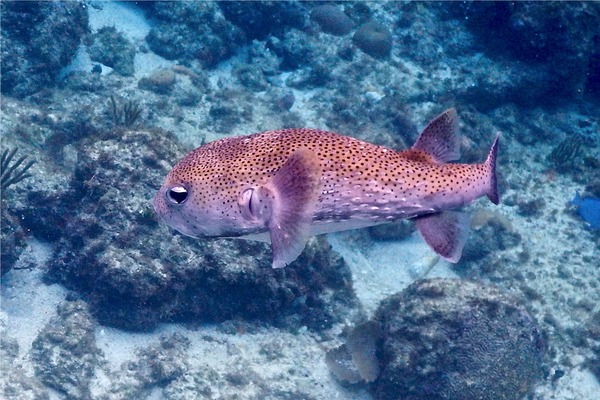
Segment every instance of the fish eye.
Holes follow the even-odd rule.
[[[178,205],[182,204],[186,201],[188,197],[188,193],[187,189],[182,186],[174,186],[166,191],[166,196],[169,201],[174,204]]]

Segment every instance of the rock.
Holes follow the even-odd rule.
[[[590,319],[588,323],[587,330],[587,334],[589,343],[594,343],[596,344],[591,346],[593,356],[586,362],[588,367],[596,377],[596,379],[600,380],[600,316],[600,312],[596,312]]]
[[[67,66],[75,55],[81,40],[88,30],[88,15],[85,2],[45,1],[41,2],[3,2],[0,12],[2,23],[1,33],[2,45],[1,70],[1,93],[21,98],[55,85],[61,69]]]
[[[455,399],[468,400],[511,400],[523,398],[542,375],[542,363],[545,347],[537,324],[518,301],[494,288],[470,281],[443,279],[428,279],[415,282],[402,292],[383,301],[373,318],[381,324],[383,340],[380,350],[381,374],[372,387],[375,400]]]
[[[240,29],[225,19],[217,2],[156,2],[149,5],[149,13],[156,21],[146,39],[148,45],[153,52],[170,60],[182,60],[186,61],[197,60],[206,68],[211,68],[233,55],[238,46],[243,43],[244,36]]]
[[[112,68],[118,73],[124,76],[133,76],[134,72],[134,66],[135,48],[123,34],[119,32],[113,27],[102,27],[96,34],[92,36],[93,42],[88,49],[91,60],[101,63]]]
[[[317,23],[323,32],[338,36],[343,36],[350,32],[355,26],[354,22],[341,10],[337,7],[332,5],[321,5],[314,8],[313,9],[310,16],[311,20]]]
[[[522,240],[521,236],[512,226],[509,220],[500,214],[490,211],[484,210],[480,211],[478,210],[472,214],[472,223],[473,233],[465,245],[461,259],[457,265],[460,269],[470,262],[478,261],[495,252],[509,249],[517,246]]]
[[[354,34],[353,39],[354,44],[365,53],[375,58],[382,59],[389,57],[392,45],[392,37],[388,30],[375,21],[371,21],[362,25]]]
[[[313,330],[324,329],[342,318],[355,301],[348,267],[323,238],[312,239],[296,263],[280,270],[271,269],[271,250],[265,244],[253,241],[218,239],[196,239],[182,236],[157,220],[150,201],[170,168],[185,153],[171,134],[162,131],[154,132],[118,129],[82,140],[68,192],[57,198],[40,194],[35,201],[46,202],[57,213],[68,216],[61,226],[54,228],[61,233],[54,256],[49,266],[49,279],[78,292],[93,305],[92,312],[104,324],[135,330],[151,328],[162,321],[222,321],[235,318],[266,321],[296,329],[304,325]]]
[[[340,346],[327,351],[325,360],[329,369],[338,380],[342,382],[346,382],[352,384],[363,382],[363,379],[357,367],[354,363],[345,343]]]
[[[381,333],[379,324],[373,321],[369,321],[356,326],[348,333],[346,343],[339,347],[328,351],[326,357],[326,362],[329,368],[339,380],[350,383],[369,382],[375,381],[379,375],[379,361],[377,358],[377,343],[380,339]]]
[[[137,86],[141,89],[153,91],[159,94],[167,94],[171,92],[176,82],[176,77],[175,72],[171,69],[160,69],[155,71],[148,77],[140,79]]]
[[[307,13],[305,6],[302,2],[282,2],[277,1],[273,2],[217,2],[226,19],[240,28],[245,34],[249,42],[255,39],[263,40],[270,36],[279,36],[285,31],[291,28],[301,29],[304,25],[305,17]]]
[[[110,390],[114,398],[122,398],[124,392],[131,398],[143,398],[150,387],[164,387],[173,381],[182,377],[189,369],[188,357],[190,345],[189,339],[178,333],[167,336],[161,336],[159,342],[143,348],[136,350],[134,359],[121,364],[120,378]]]
[[[11,214],[10,210],[3,204],[0,213],[1,222],[0,227],[1,232],[0,243],[2,249],[0,261],[0,275],[3,276],[13,268],[26,247],[25,236],[26,238],[25,232],[20,224],[20,220]]]
[[[99,350],[96,346],[94,332],[95,322],[90,314],[86,303],[79,301],[72,301],[59,306],[58,315],[46,325],[32,344],[31,357],[37,377],[48,386],[61,392],[69,399],[91,398],[90,383],[99,361],[98,356]]]
[[[595,100],[600,97],[599,73],[600,47],[598,43],[598,29],[597,22],[600,17],[600,7],[593,3],[583,2],[556,3],[552,2],[474,2],[458,4],[444,5],[455,12],[455,17],[465,21],[465,25],[481,43],[481,47],[486,53],[495,58],[508,57],[521,61],[537,68],[539,77],[535,80],[535,73],[530,84],[522,87],[521,91],[531,91],[533,99],[527,103],[532,107],[538,107],[542,104],[557,104],[566,97],[579,97],[583,94]],[[573,21],[577,21],[577,25],[571,26]]]
[[[0,397],[9,400],[48,400],[50,397],[47,391],[37,377],[27,374],[22,363],[23,361],[19,355],[19,346],[16,340],[8,337],[5,332],[0,331],[0,359],[2,363],[2,375],[0,379]]]
[[[284,71],[305,70],[313,69],[320,65],[316,56],[316,51],[315,44],[312,37],[301,31],[293,31],[285,32],[281,41],[276,38],[269,40],[267,47],[279,58],[279,69]],[[329,73],[325,75],[329,78]]]
[[[238,64],[233,69],[233,74],[244,87],[253,92],[258,92],[266,90],[269,85],[261,69],[251,64]]]

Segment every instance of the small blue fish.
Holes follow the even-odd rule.
[[[592,229],[600,229],[600,199],[591,197],[585,198],[581,198],[577,191],[575,198],[570,203],[578,207],[578,211],[580,216],[587,222]]]

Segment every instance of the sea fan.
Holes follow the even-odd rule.
[[[26,156],[22,156],[12,163],[14,157],[18,149],[14,148],[12,149],[4,149],[0,158],[0,187],[3,192],[9,186],[24,180],[32,175],[27,172],[36,161],[31,160],[23,165],[27,158]]]

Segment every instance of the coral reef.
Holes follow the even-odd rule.
[[[151,389],[161,388],[182,377],[188,371],[190,367],[187,361],[187,355],[190,345],[189,339],[179,334],[173,334],[168,336],[161,336],[158,342],[136,351],[134,360],[123,363],[120,373],[123,378],[120,382],[113,386],[108,394],[110,398],[119,398],[126,392],[130,398],[141,398],[149,395]]]
[[[88,48],[89,55],[92,61],[96,61],[114,69],[115,71],[124,76],[133,76],[134,72],[134,64],[135,48],[123,34],[119,32],[113,27],[103,27],[98,32],[91,36],[92,43]]]
[[[388,57],[391,51],[392,45],[392,37],[388,30],[381,24],[375,21],[369,21],[361,26],[354,34],[353,39],[354,44],[364,52],[372,57],[380,59],[384,59]]]
[[[286,30],[292,28],[300,29],[304,26],[306,17],[308,13],[306,9],[307,5],[301,2],[286,3],[278,2],[259,2],[255,3],[241,2],[219,2],[219,6],[222,11],[225,18],[242,29],[245,34],[248,41],[255,39],[262,40],[270,36],[280,36]]]
[[[67,399],[91,398],[90,382],[99,361],[98,350],[95,343],[94,327],[95,323],[89,312],[87,304],[81,301],[72,301],[60,305],[56,317],[52,319],[33,342],[31,356],[37,377],[48,386],[64,394]]]
[[[38,196],[36,201],[51,205],[65,220],[53,228],[61,232],[55,256],[49,268],[50,278],[86,295],[95,315],[102,323],[132,329],[141,329],[154,326],[159,322],[195,319],[218,321],[239,317],[265,320],[296,328],[302,325],[318,330],[326,328],[339,318],[340,310],[355,303],[349,272],[343,260],[332,251],[324,239],[313,240],[296,264],[284,270],[273,271],[270,267],[270,251],[265,244],[245,241],[193,239],[181,236],[156,220],[149,201],[167,171],[167,160],[177,160],[184,152],[167,132],[129,131],[118,130],[107,134],[102,141],[91,137],[81,143],[81,152],[68,192],[58,198]],[[39,223],[31,226],[34,233],[43,227]]]
[[[354,21],[338,7],[331,5],[319,5],[312,9],[310,16],[311,20],[318,24],[318,25],[322,31],[333,35],[340,36],[348,34],[355,26]]]
[[[54,86],[60,70],[68,64],[75,54],[82,38],[88,31],[88,16],[85,2],[81,1],[66,2],[62,1],[34,2],[22,2],[16,1],[3,3],[1,8],[2,28],[1,87],[2,93],[22,98],[43,89]]]
[[[357,331],[347,328],[371,312],[379,301],[425,275],[476,278],[524,296],[548,343],[546,379],[534,388],[530,399],[589,399],[597,397],[600,359],[598,231],[587,228],[569,202],[576,192],[600,199],[599,157],[600,42],[597,31],[600,9],[598,2],[342,2],[122,2],[116,1],[1,1],[1,105],[2,149],[18,148],[8,168],[22,155],[28,156],[13,172],[32,176],[3,188],[1,218],[0,397],[10,399],[85,398],[190,398],[358,400],[400,389],[435,399],[435,393],[464,398],[482,393],[482,379],[503,372],[507,382],[520,382],[522,390],[493,379],[485,385],[500,398],[528,392],[539,370],[531,320],[516,301],[473,283],[420,283],[385,302],[384,340],[358,334],[360,354],[353,352]],[[448,107],[459,109],[462,162],[478,162],[482,149],[500,131],[499,169],[503,203],[494,209],[475,203],[471,232],[460,263],[452,267],[434,258],[416,243],[410,221],[311,240],[301,259],[281,272],[270,269],[271,253],[264,244],[244,241],[190,239],[158,222],[149,203],[169,168],[191,147],[224,137],[287,127],[320,127],[400,150],[414,142],[424,122]],[[352,36],[372,20],[384,26],[381,59],[358,47]],[[347,381],[358,383],[340,386],[327,369],[326,361]],[[520,348],[524,363],[502,371]],[[375,377],[373,365],[384,368],[382,377],[367,385]],[[325,356],[323,349],[338,346],[343,339],[347,343]],[[402,328],[414,336],[389,333]],[[21,170],[33,158],[37,164],[25,171]],[[473,377],[471,368],[481,366],[481,374]],[[487,358],[471,359],[472,354],[487,354]],[[328,246],[330,240],[345,260]]]
[[[131,100],[123,102],[118,102],[116,98],[111,95],[109,99],[110,99],[110,113],[113,123],[117,126],[127,127],[131,127],[137,121],[140,116],[142,112],[142,108],[138,102]]]
[[[3,205],[0,211],[0,216],[1,220],[0,225],[0,230],[1,234],[0,239],[0,246],[2,250],[0,261],[0,275],[3,276],[12,269],[15,265],[26,246],[25,237],[25,232],[22,227],[21,227],[17,218],[11,214],[7,207]]]
[[[582,157],[584,142],[583,138],[579,135],[575,135],[572,137],[567,138],[558,144],[547,157],[548,160],[558,172],[566,172],[575,168]]]
[[[373,386],[373,393],[376,399],[477,399],[512,400],[521,398],[531,391],[532,387],[542,375],[542,360],[544,353],[544,343],[536,323],[524,308],[513,299],[496,289],[473,282],[456,280],[429,279],[416,282],[402,292],[387,299],[381,304],[374,319],[381,323],[383,342],[380,352],[381,374]]]
[[[4,332],[0,331],[0,359],[2,362],[2,374],[6,377],[10,377],[10,379],[0,379],[0,394],[4,399],[35,400],[49,400],[50,398],[47,390],[38,378],[27,373],[19,357],[19,346],[16,340],[7,337]]]
[[[153,91],[158,94],[167,94],[171,93],[176,82],[176,76],[175,72],[171,69],[159,69],[150,74],[150,76],[143,78],[138,82],[138,86],[140,89],[149,90]]]
[[[546,2],[519,2],[515,3],[497,2],[446,3],[442,6],[455,15],[464,19],[465,24],[482,44],[482,49],[494,57],[508,56],[536,67],[539,77],[531,82],[529,90],[533,90],[535,94],[526,104],[532,105],[547,104],[554,104],[565,97],[578,97],[585,93],[598,98],[598,84],[597,63],[599,51],[597,29],[597,22],[600,17],[600,7],[593,3],[570,3],[564,6],[558,3]],[[568,29],[571,21],[578,21],[576,28]]]
[[[0,156],[0,192],[2,195],[1,223],[0,221],[1,236],[0,238],[2,251],[0,261],[0,275],[4,275],[13,268],[23,250],[26,246],[25,241],[25,233],[20,225],[20,221],[15,217],[11,211],[11,207],[6,207],[7,188],[18,183],[23,180],[33,176],[28,172],[35,162],[34,160],[30,160],[25,163],[27,156],[22,156],[13,162],[14,157],[18,151],[17,147],[12,149],[5,149]]]
[[[155,2],[150,5],[149,13],[157,22],[150,32],[146,39],[150,49],[159,55],[171,60],[176,59],[188,61],[199,60],[204,67],[213,67],[233,54],[237,46],[242,43],[243,35],[239,28],[227,21],[220,10],[219,3],[213,2]]]

